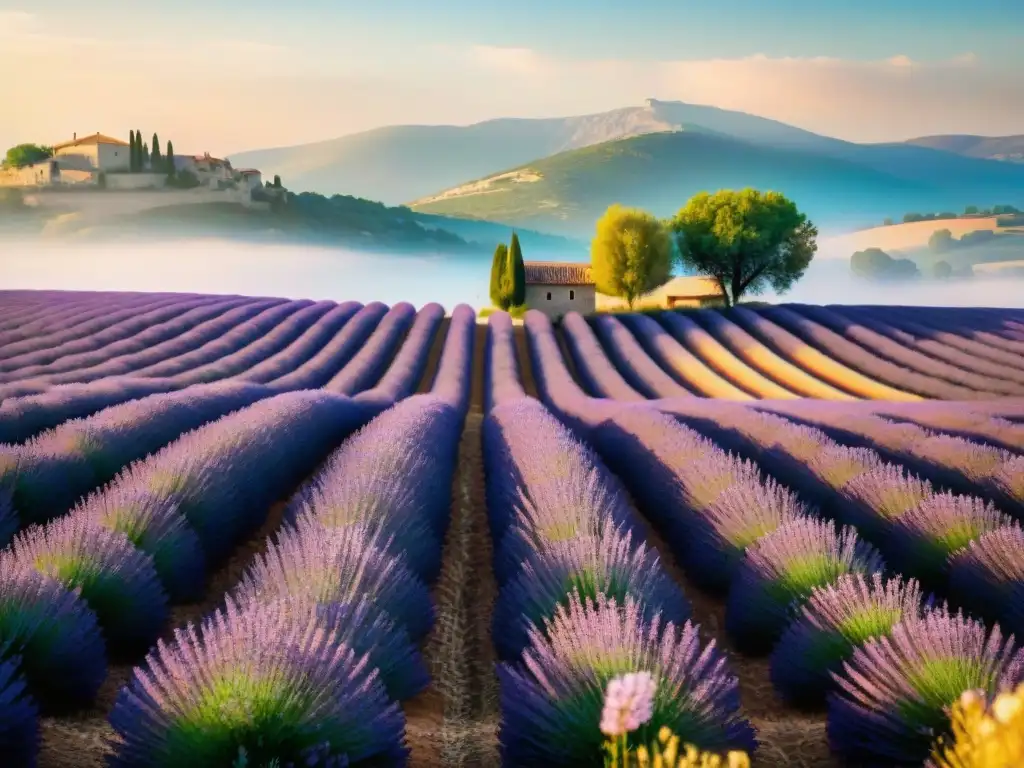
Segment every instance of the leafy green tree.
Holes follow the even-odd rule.
[[[281,178],[280,176],[275,174],[273,178],[273,188],[280,189],[282,185]]]
[[[979,211],[978,206],[974,205],[970,205],[965,207],[964,214],[967,215],[977,215]]]
[[[863,278],[873,280],[897,280],[915,278],[919,276],[919,272],[915,263],[908,259],[894,259],[879,248],[870,248],[854,253],[851,258],[851,271],[856,275]]]
[[[524,261],[518,235],[513,231],[508,252],[509,266],[509,276],[511,280],[511,306],[519,306],[525,304],[526,298],[526,274]]]
[[[168,176],[172,178],[175,174],[174,151],[173,144],[169,139],[166,146],[166,153],[165,160]]]
[[[160,144],[157,133],[154,133],[152,140],[152,152],[151,159],[152,167],[154,171],[158,169],[163,165],[161,161]]]
[[[31,165],[42,161],[53,156],[53,152],[52,148],[30,143],[26,143],[17,145],[7,150],[4,162],[7,167],[19,168]]]
[[[883,221],[883,226],[893,226],[894,222],[892,218],[885,218]]]
[[[932,267],[933,276],[938,279],[946,279],[952,276],[953,271],[951,266],[946,260],[940,260],[934,264],[933,269]]]
[[[671,277],[672,259],[672,239],[665,224],[651,214],[639,209],[623,207],[617,204],[609,207],[596,225],[596,232],[591,244],[591,264],[596,290],[602,293],[623,298],[632,309],[636,299],[664,284]]]
[[[770,287],[779,293],[785,292],[803,275],[817,251],[817,229],[793,202],[778,192],[762,192],[749,188],[740,191],[724,190],[711,194],[704,192],[693,197],[672,219],[671,228],[675,232],[678,256],[683,267],[714,278],[721,288],[726,305],[735,305],[744,293],[757,294]]]
[[[506,290],[509,286],[509,282],[506,278],[509,263],[507,246],[503,243],[497,246],[493,257],[490,278],[490,288],[489,293],[492,304],[502,310],[507,310],[512,305],[510,291]]]
[[[957,243],[949,229],[941,229],[934,232],[929,238],[928,245],[930,250],[936,253],[944,253],[953,249]]]

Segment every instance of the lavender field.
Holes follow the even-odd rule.
[[[715,311],[567,317],[557,326],[534,310],[519,327],[503,312],[478,325],[472,309],[214,295],[8,291],[0,295],[0,763],[13,768],[232,766],[603,766],[601,712],[605,686],[620,673],[649,672],[657,685],[651,719],[629,737],[644,744],[666,725],[685,742],[715,753],[740,748],[763,766],[923,766],[949,724],[947,707],[967,689],[994,693],[1024,678],[1024,568],[1024,310],[785,305]]]

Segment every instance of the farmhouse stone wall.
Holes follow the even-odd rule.
[[[526,288],[526,303],[529,308],[540,310],[553,319],[572,311],[583,313],[591,313],[595,311],[595,300],[596,292],[593,285],[580,285],[570,286],[562,285],[528,284]]]

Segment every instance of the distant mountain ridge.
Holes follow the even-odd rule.
[[[392,126],[315,144],[232,155],[234,163],[259,167],[266,174],[280,174],[289,188],[331,194],[349,194],[394,205],[409,203],[419,212],[496,222],[574,237],[588,236],[599,207],[612,202],[644,205],[658,211],[673,210],[685,201],[685,192],[749,185],[792,193],[801,206],[827,224],[860,227],[866,222],[914,211],[962,210],[965,205],[1024,204],[1024,165],[973,156],[967,142],[916,140],[907,143],[859,144],[821,135],[771,119],[715,107],[649,99],[645,104],[592,115],[542,119],[498,119],[467,126]],[[604,152],[609,167],[600,169],[591,162]],[[594,155],[586,154],[593,147],[604,147]]]
[[[999,137],[991,137],[972,135],[935,135],[911,139],[907,143],[976,158],[997,160],[1016,163],[1024,163],[1024,135],[1018,135]]]
[[[537,119],[502,118],[465,126],[389,126],[317,143],[236,153],[229,157],[236,167],[259,167],[266,177],[279,174],[291,190],[353,195],[394,205],[412,201],[465,181],[555,154],[619,139],[667,131],[716,133],[788,148],[816,150],[842,146],[844,142],[761,117],[714,107],[648,99],[644,106],[627,107],[591,115]]]

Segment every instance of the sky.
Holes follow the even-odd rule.
[[[738,109],[852,141],[893,141],[938,133],[1024,134],[1024,77],[1024,45],[1020,45],[1019,0],[634,0],[433,0],[244,0],[177,0],[171,4],[141,0],[0,0],[0,148],[27,141],[50,144],[97,131],[125,138],[132,127],[173,141],[177,152],[225,155],[242,150],[301,144],[393,124],[467,124],[497,117],[552,117],[592,113],[641,104],[648,97]]]

